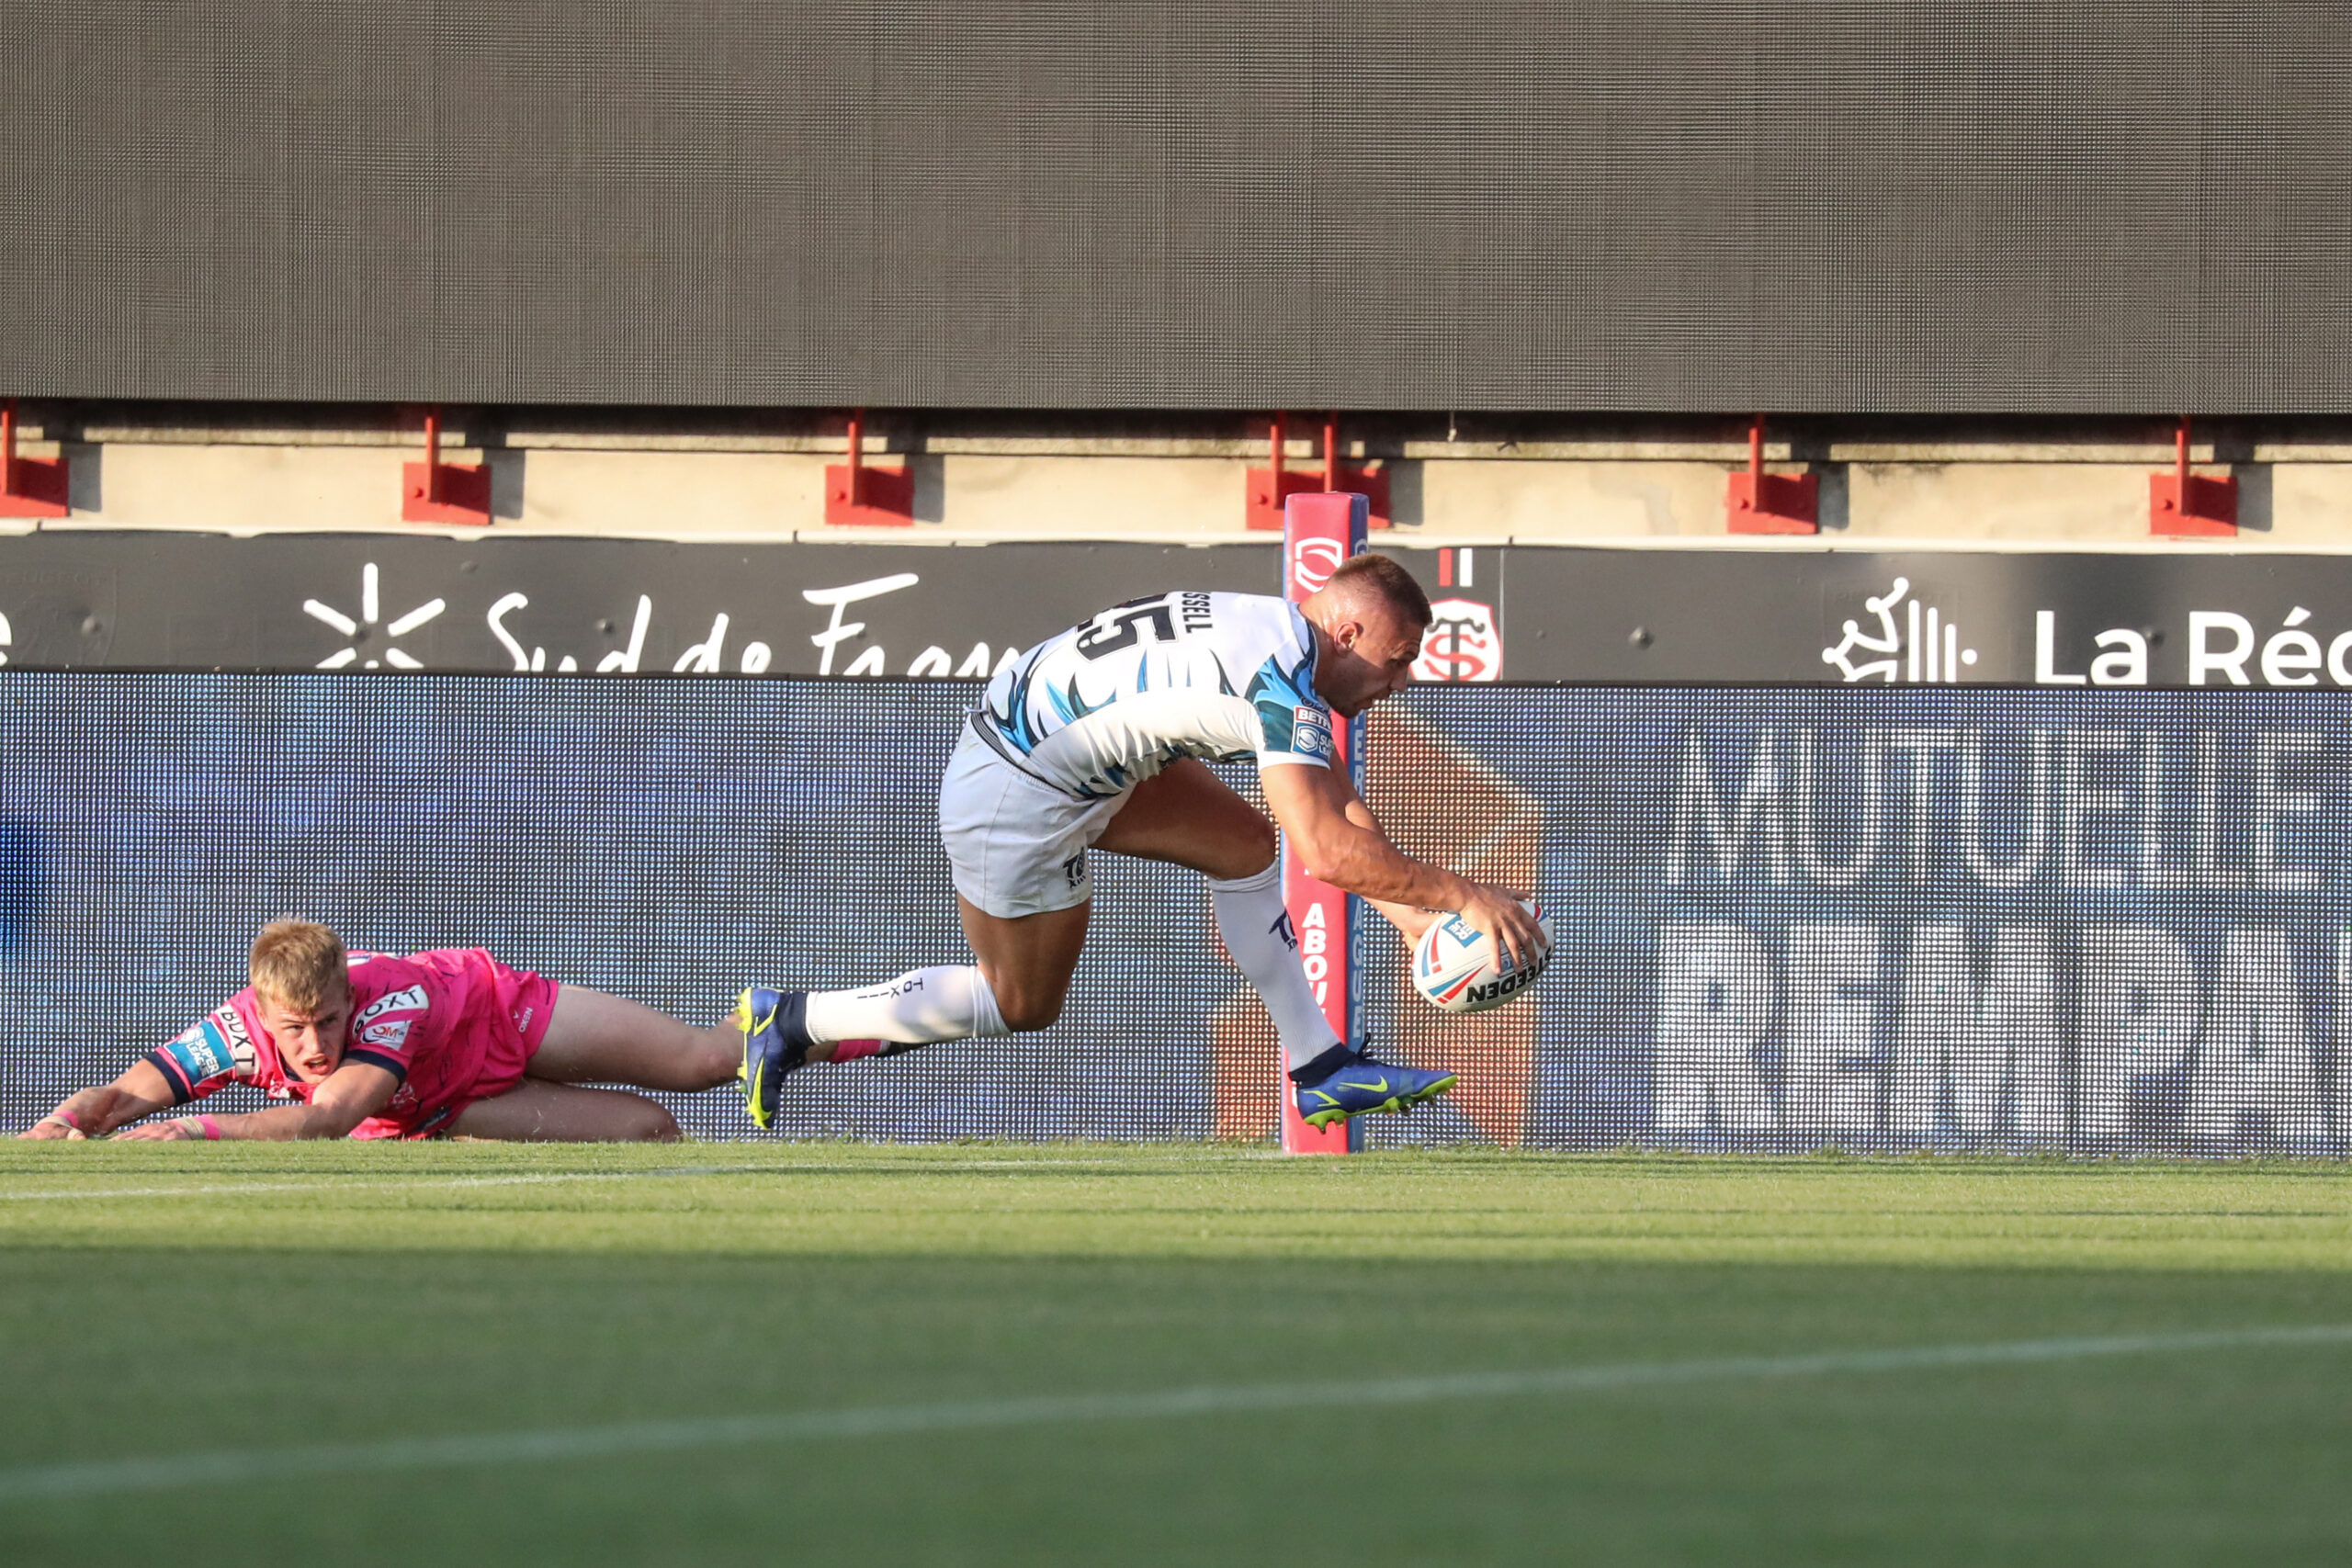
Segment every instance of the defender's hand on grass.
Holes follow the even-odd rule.
[[[198,1136],[183,1121],[173,1120],[155,1122],[146,1122],[114,1134],[116,1141],[173,1141],[191,1139]]]
[[[82,1140],[86,1136],[83,1132],[53,1118],[44,1117],[18,1134],[19,1139],[37,1141],[64,1141]]]
[[[1536,919],[1518,896],[1508,890],[1486,884],[1471,883],[1471,895],[1459,912],[1472,926],[1498,939],[1519,964],[1524,964],[1544,953],[1547,947]]]

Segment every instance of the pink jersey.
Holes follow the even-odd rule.
[[[469,1104],[513,1089],[545,1034],[558,987],[539,976],[508,967],[481,949],[439,949],[401,957],[365,953],[348,954],[353,1010],[343,1063],[362,1062],[394,1074],[401,1085],[385,1109],[353,1130],[355,1138],[424,1137],[447,1127]],[[261,1021],[254,990],[246,987],[147,1059],[162,1071],[179,1104],[202,1097],[231,1082],[255,1085],[274,1100],[310,1100],[316,1087],[292,1075]]]

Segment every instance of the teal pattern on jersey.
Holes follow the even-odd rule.
[[[1312,692],[1312,654],[1286,671],[1273,660],[1266,660],[1253,677],[1244,695],[1256,707],[1265,737],[1264,750],[1310,755],[1328,763],[1332,753],[1331,730],[1325,704]],[[1302,712],[1314,716],[1312,722],[1301,724]]]

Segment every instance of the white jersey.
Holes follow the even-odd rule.
[[[1180,757],[1329,766],[1333,754],[1331,715],[1314,689],[1316,647],[1311,627],[1294,605],[1272,597],[1179,591],[1120,604],[1034,648],[995,672],[971,718],[972,728],[1005,759],[1042,781],[1083,799],[1114,798]]]

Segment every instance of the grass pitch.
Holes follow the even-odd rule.
[[[2135,1165],[1396,1154],[1304,1162],[1233,1148],[764,1145],[613,1149],[0,1144],[0,1562],[1056,1563],[1681,1562],[2330,1562],[2352,1557],[2352,1169],[2306,1165]]]

